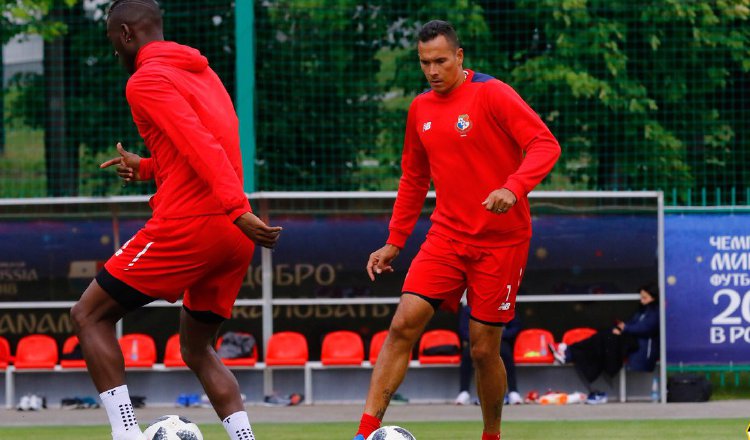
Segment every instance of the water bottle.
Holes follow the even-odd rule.
[[[651,398],[652,402],[656,403],[659,402],[659,380],[657,376],[654,376],[652,381],[651,394]]]
[[[132,345],[131,356],[131,360],[135,361],[138,360],[138,340],[136,339],[134,339]]]

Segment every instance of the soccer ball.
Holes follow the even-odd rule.
[[[203,437],[197,425],[193,423],[189,420],[181,416],[175,415],[166,415],[158,418],[148,426],[144,433],[147,440],[203,440]]]
[[[372,433],[366,440],[416,440],[414,436],[407,430],[401,427],[395,426],[383,426]]]

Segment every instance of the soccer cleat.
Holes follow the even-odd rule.
[[[364,436],[362,434],[358,434],[352,439],[355,440],[365,440]]]
[[[77,397],[72,397],[74,398],[63,398],[61,401],[61,408],[64,409],[77,409],[82,405],[82,401],[81,399]]]
[[[515,405],[524,403],[523,402],[523,400],[519,393],[515,391],[511,391],[507,396],[508,400],[508,404]]]
[[[597,404],[606,404],[608,400],[607,395],[605,392],[598,392],[594,391],[596,392],[591,392],[586,400],[586,404],[596,405]]]
[[[470,394],[466,391],[461,391],[456,398],[454,403],[457,405],[469,405],[471,402],[471,398]]]
[[[37,411],[46,408],[46,403],[44,398],[35,394],[30,395],[29,406],[29,410]]]
[[[568,394],[568,397],[567,404],[576,404],[583,403],[587,400],[587,395],[581,392],[573,392]]]
[[[17,410],[22,411],[27,411],[31,409],[30,402],[31,404],[31,399],[29,395],[24,395],[20,400],[18,405],[17,406]]]
[[[273,394],[275,395],[269,395],[264,397],[264,406],[289,406],[290,400],[286,398]]]
[[[304,395],[297,393],[293,393],[289,395],[290,406],[294,406],[300,404],[304,399]]]
[[[398,393],[397,393],[393,395],[391,400],[391,404],[395,404],[397,405],[402,404],[406,404],[410,401],[409,400],[408,398]]]
[[[537,403],[538,399],[539,399],[539,395],[538,391],[534,390],[532,390],[527,393],[526,399],[525,397],[524,402],[527,403]]]

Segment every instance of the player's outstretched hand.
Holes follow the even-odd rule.
[[[366,270],[371,280],[375,281],[375,274],[381,274],[384,272],[393,272],[394,270],[391,265],[391,262],[398,256],[400,249],[394,245],[386,244],[386,245],[372,253],[369,258],[367,263]]]
[[[259,218],[250,212],[246,212],[236,219],[235,223],[247,237],[257,244],[267,248],[274,248],[279,238],[283,227],[272,227],[267,225]]]
[[[139,172],[139,168],[141,157],[134,153],[131,153],[125,150],[119,141],[116,145],[119,157],[114,158],[100,164],[100,168],[106,168],[114,165],[118,165],[116,169],[119,177],[128,182],[140,180]]]
[[[487,211],[498,214],[504,214],[511,208],[514,206],[517,200],[515,194],[511,191],[505,188],[501,188],[490,193],[489,195],[482,204]]]

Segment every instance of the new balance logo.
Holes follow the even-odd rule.
[[[506,303],[502,303],[500,307],[498,307],[498,310],[503,311],[505,311],[510,310],[511,307],[511,303],[509,302],[505,302]]]
[[[425,122],[423,125],[423,132],[430,130],[431,126],[431,122]]]

